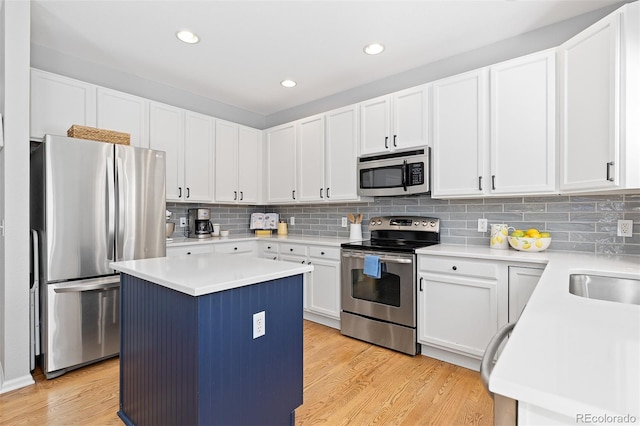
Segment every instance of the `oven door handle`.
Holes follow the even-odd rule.
[[[390,263],[405,264],[409,264],[413,263],[413,259],[401,258],[386,257],[382,256],[382,257],[378,256],[381,262]],[[349,253],[345,254],[343,252],[342,257],[346,257],[360,259],[364,259],[365,257],[364,255],[360,255],[352,254]]]

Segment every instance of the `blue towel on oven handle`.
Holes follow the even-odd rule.
[[[364,266],[363,273],[374,278],[381,278],[381,268],[380,257],[373,255],[365,255],[364,262]]]

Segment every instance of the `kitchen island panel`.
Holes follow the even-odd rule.
[[[144,425],[149,424],[294,424],[294,409],[302,404],[303,369],[302,362],[302,274],[196,297],[122,273],[121,395],[119,415],[126,424]],[[253,340],[253,313],[265,311],[265,335]]]

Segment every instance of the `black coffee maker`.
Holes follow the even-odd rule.
[[[209,209],[199,208],[195,209],[188,209],[188,217],[187,238],[211,238],[211,234],[213,231],[213,227],[210,221],[210,213]]]

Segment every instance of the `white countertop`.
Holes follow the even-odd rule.
[[[445,245],[438,245],[418,250],[418,254],[433,254],[547,264],[538,284],[492,373],[489,386],[492,392],[525,402],[574,418],[581,413],[620,415],[630,414],[640,418],[640,306],[583,298],[569,293],[569,274],[586,273],[640,279],[640,256],[613,256],[545,251],[538,253],[532,253],[476,247]]]
[[[184,256],[168,257],[115,262],[109,264],[112,268],[131,275],[192,296],[198,296],[304,273],[312,271],[314,266],[310,265],[241,256],[233,254],[207,253]]]
[[[228,242],[253,240],[260,241],[265,240],[277,242],[286,242],[339,247],[343,243],[353,241],[348,238],[307,236],[291,234],[284,236],[274,234],[271,236],[262,236],[256,237],[255,234],[232,234],[227,237],[214,237],[201,239],[193,238],[175,238],[171,241],[167,241],[167,247],[176,247],[188,245],[211,244],[216,244]]]

